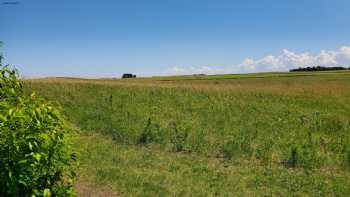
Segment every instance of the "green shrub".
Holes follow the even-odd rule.
[[[316,151],[316,148],[308,144],[304,144],[300,145],[295,145],[290,148],[290,153],[286,162],[285,163],[287,167],[292,167],[292,168],[296,167],[300,167],[306,170],[309,170],[320,167],[322,163],[321,159],[318,155]]]
[[[252,139],[251,135],[247,132],[241,130],[233,136],[228,139],[221,147],[221,154],[222,152],[224,158],[229,159],[236,159],[240,157],[251,157],[253,151],[252,148]]]
[[[136,143],[140,145],[144,145],[148,144],[155,143],[161,144],[166,143],[166,134],[164,130],[159,124],[155,123],[152,122],[151,118],[149,118],[147,122],[146,126],[142,131],[140,135],[138,136],[137,141]]]
[[[273,144],[274,146],[274,141],[271,139],[266,139],[266,141],[259,145],[257,147],[255,155],[257,159],[258,159],[265,164],[269,164],[270,161],[271,163],[272,157],[272,153],[271,155]]]
[[[240,149],[240,145],[235,141],[231,140],[226,143],[222,145],[221,150],[222,153],[224,158],[229,159],[231,159],[235,157],[239,157],[241,154]]]
[[[298,154],[298,150],[296,146],[292,146],[290,150],[290,154],[288,159],[285,163],[287,167],[293,167],[291,168],[297,167],[298,162],[299,164],[298,158],[299,158]]]
[[[177,123],[171,123],[172,131],[170,135],[170,141],[172,145],[172,151],[177,152],[179,152],[184,151],[186,143],[188,136],[188,132],[185,128],[179,129],[176,124]]]
[[[345,145],[344,148],[344,163],[346,167],[350,167],[350,145]]]
[[[22,89],[22,85],[18,78],[17,70],[2,65],[0,61],[0,162],[0,196],[70,196],[74,195],[72,187],[72,178],[75,176],[70,164],[75,160],[75,156],[71,152],[67,140],[68,130],[59,112],[53,106],[42,99],[37,97],[33,94],[30,96],[24,96]]]

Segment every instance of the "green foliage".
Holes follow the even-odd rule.
[[[287,167],[293,167],[291,168],[300,167],[307,170],[318,168],[322,165],[323,162],[321,158],[318,154],[316,145],[314,145],[311,139],[311,135],[309,132],[309,138],[306,142],[294,145],[291,146],[287,161],[285,163]]]
[[[344,160],[345,166],[349,167],[350,169],[350,144],[346,146],[345,145],[344,152]]]
[[[145,145],[153,143],[164,143],[164,140],[166,140],[166,134],[162,128],[157,124],[156,123],[152,123],[151,118],[149,118],[145,127],[138,138],[136,143],[140,145]]]
[[[179,129],[174,122],[173,124],[172,122],[171,127],[172,127],[171,131],[172,131],[170,135],[170,141],[172,145],[172,150],[176,152],[179,152],[184,150],[185,148],[186,141],[188,137],[188,131],[187,131],[184,129]]]
[[[240,130],[226,140],[226,142],[222,144],[221,151],[224,157],[224,158],[231,159],[238,159],[243,157],[248,158],[252,156],[253,150],[252,146],[253,136],[248,132],[241,130]]]
[[[247,144],[243,142],[241,137],[241,139],[237,138],[239,139],[234,139],[229,141],[225,144],[222,147],[222,151],[224,158],[231,159],[238,159],[240,158],[249,156],[251,152],[250,145],[248,142]]]
[[[158,138],[159,130],[159,125],[155,124],[152,124],[150,117],[147,122],[147,123],[146,127],[145,127],[140,135],[139,139],[138,139],[137,143],[143,145],[151,143],[157,142]]]
[[[269,164],[272,160],[272,153],[274,142],[274,140],[272,139],[267,139],[265,142],[260,144],[257,148],[255,154],[256,158],[263,162],[265,164]]]
[[[288,159],[285,164],[286,164],[287,167],[291,167],[293,168],[297,167],[301,167],[307,170],[309,170],[315,168],[319,166],[318,160],[316,154],[312,148],[310,146],[306,145],[300,145],[298,146],[292,146],[290,150],[290,154]]]
[[[53,106],[34,94],[27,96],[23,95],[22,84],[18,78],[17,71],[6,66],[0,65],[0,165],[0,196],[70,196],[74,195],[72,188],[72,179],[75,175],[69,166],[75,157],[71,152],[67,139],[68,131],[60,114]]]
[[[298,152],[297,147],[293,146],[292,148],[291,146],[291,150],[290,157],[287,162],[287,165],[291,167],[297,167],[298,161]]]

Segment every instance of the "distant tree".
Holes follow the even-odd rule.
[[[122,78],[136,78],[136,75],[134,75],[130,73],[126,73],[122,75]]]
[[[290,72],[307,72],[320,71],[324,71],[341,70],[347,70],[347,68],[345,67],[329,67],[319,66],[316,66],[312,67],[303,67],[305,68],[300,67],[295,69],[291,69]]]

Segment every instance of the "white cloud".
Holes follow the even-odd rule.
[[[334,51],[330,50],[330,51],[323,50],[318,54],[314,55],[307,52],[303,53],[296,53],[286,49],[282,50],[282,53],[278,55],[268,55],[260,59],[255,60],[251,58],[247,58],[243,60],[240,64],[233,66],[204,66],[176,67],[170,68],[165,72],[172,74],[193,74],[200,73],[209,74],[240,73],[255,72],[278,71],[287,71],[293,68],[311,66],[350,66],[350,46],[344,46],[339,49]]]

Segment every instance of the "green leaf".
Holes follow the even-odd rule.
[[[30,150],[34,149],[33,148],[33,146],[31,142],[29,142],[28,145]]]
[[[39,153],[35,153],[34,156],[35,159],[39,162],[41,158],[41,154]]]
[[[27,163],[27,162],[26,158],[25,160],[20,160],[19,163],[22,164]]]
[[[1,114],[0,115],[0,121],[6,121],[8,119],[6,117]]]
[[[12,115],[14,111],[14,109],[12,107],[10,110],[9,108],[8,115],[11,116],[12,116]]]
[[[50,197],[51,195],[50,189],[44,189],[44,191],[43,196],[46,197]]]

